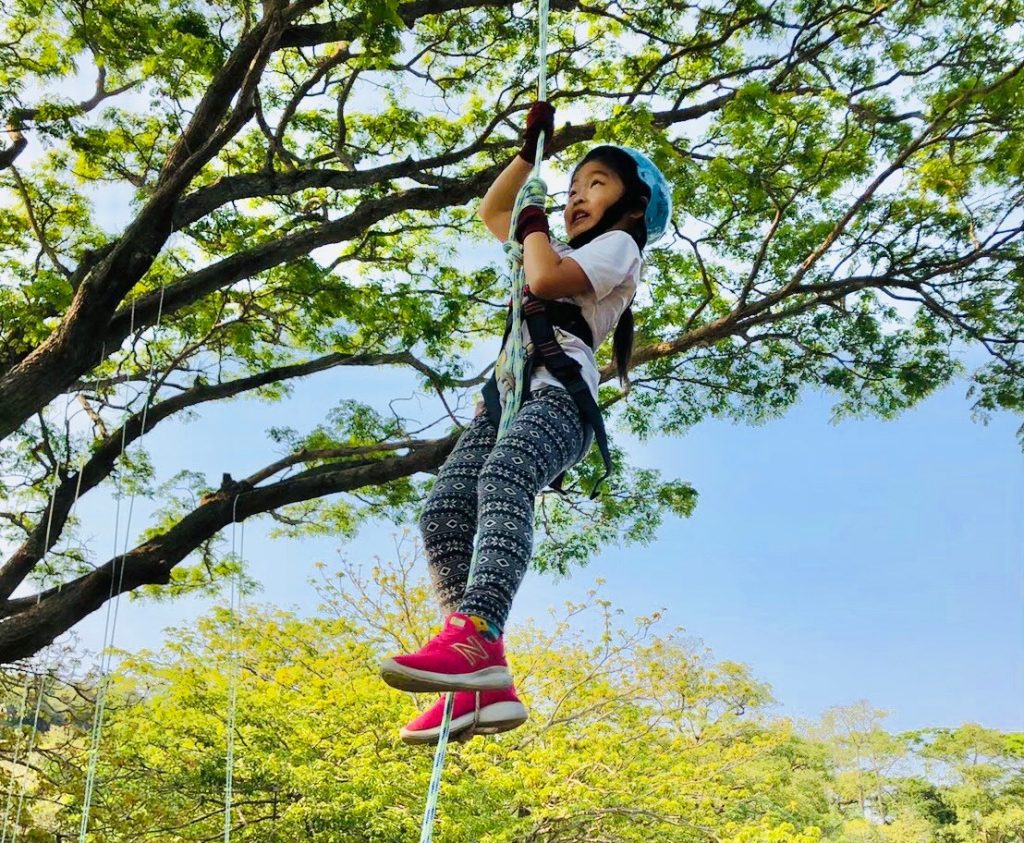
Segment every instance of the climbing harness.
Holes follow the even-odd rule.
[[[606,432],[601,411],[589,387],[583,378],[581,364],[564,352],[555,334],[556,327],[575,336],[593,349],[593,333],[579,306],[569,302],[541,299],[535,296],[526,288],[523,300],[523,312],[533,346],[533,352],[526,360],[522,377],[517,383],[522,401],[530,397],[529,385],[536,368],[543,366],[558,380],[575,401],[584,425],[592,430],[604,462],[605,472],[595,485],[591,495],[596,495],[601,484],[611,471],[612,465]],[[496,426],[502,414],[496,373],[492,375],[482,391],[488,416]],[[502,344],[506,343],[513,328],[513,320],[510,308]],[[564,480],[564,472],[551,482],[552,488],[560,491]]]
[[[545,138],[542,131],[537,144],[537,152],[531,177],[518,193],[511,216],[509,236],[504,248],[510,257],[512,266],[512,299],[510,309],[511,329],[504,364],[498,376],[512,379],[514,387],[506,397],[506,403],[500,415],[497,436],[501,440],[508,432],[520,407],[526,359],[522,342],[523,302],[525,275],[522,264],[522,251],[514,237],[515,228],[521,209],[540,195],[540,202],[544,201],[547,191],[540,175],[544,152]],[[420,843],[432,843],[434,823],[446,755],[455,695],[450,691],[446,694],[443,719],[433,762],[420,838]],[[546,57],[547,53],[549,0],[539,0],[539,36],[538,101],[546,101],[547,79]],[[477,551],[475,546],[466,583],[472,582],[477,564]]]

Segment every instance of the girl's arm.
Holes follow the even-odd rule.
[[[591,285],[582,269],[571,259],[562,260],[552,248],[547,235],[539,237],[531,235],[526,237],[524,245],[524,266],[526,281],[535,295],[542,298],[552,299],[574,295],[591,289]],[[512,212],[517,194],[532,172],[532,165],[517,155],[506,167],[491,186],[481,201],[478,214],[487,227],[499,241],[505,242],[508,238]]]
[[[509,230],[514,203],[519,190],[530,176],[533,166],[517,154],[493,183],[481,201],[478,210],[478,215],[490,231],[499,241],[504,242],[508,239]]]
[[[551,246],[548,235],[541,232],[534,232],[526,236],[523,247],[525,280],[531,291],[537,297],[550,300],[580,294],[593,289],[590,281],[579,264],[569,258],[562,259]]]
[[[533,103],[527,114],[523,147],[517,155],[506,167],[494,182],[482,200],[477,212],[487,227],[501,243],[507,240],[516,196],[528,178],[536,158],[541,134],[545,137],[544,158],[548,156],[554,131],[554,109],[549,102],[539,101]]]

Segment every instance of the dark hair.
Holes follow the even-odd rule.
[[[592,148],[574,170],[573,177],[583,165],[589,162],[599,162],[611,168],[623,182],[624,188],[623,195],[607,208],[601,219],[592,228],[569,241],[569,246],[575,250],[610,230],[627,214],[634,211],[645,211],[651,196],[650,187],[640,179],[636,162],[629,154],[615,146],[602,145]],[[621,386],[628,391],[629,385],[628,371],[634,343],[634,318],[631,301],[617,323],[613,337],[613,354]],[[637,220],[631,220],[625,230],[634,240],[642,253],[647,243],[647,233],[645,221],[643,217]]]

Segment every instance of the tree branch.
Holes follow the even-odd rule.
[[[7,601],[2,610],[3,619],[0,623],[0,663],[8,663],[36,652],[100,607],[113,596],[150,584],[162,585],[170,581],[173,568],[204,542],[212,538],[235,518],[242,520],[293,503],[389,482],[439,467],[455,445],[460,432],[456,431],[443,438],[432,441],[403,455],[356,466],[341,464],[334,469],[283,480],[272,485],[238,493],[222,492],[209,497],[173,527],[123,555],[113,558],[95,570],[75,580],[33,596]]]
[[[0,602],[7,599],[24,580],[43,556],[57,543],[75,501],[110,476],[125,449],[161,422],[181,411],[208,402],[227,399],[270,384],[302,377],[343,366],[410,365],[410,355],[403,352],[395,354],[332,354],[303,363],[273,368],[255,375],[218,384],[197,386],[148,408],[143,429],[143,412],[136,413],[94,448],[91,456],[74,475],[66,476],[50,497],[41,520],[0,569]]]
[[[282,20],[278,4],[266,3],[271,12],[240,41],[203,96],[184,132],[165,162],[156,191],[111,250],[78,287],[73,300],[58,328],[26,357],[0,378],[0,440],[6,437],[31,415],[34,407],[43,406],[98,361],[102,355],[102,342],[97,344],[97,329],[101,329],[120,303],[150,267],[170,235],[172,208],[195,174],[201,169],[247,120],[255,87],[287,21]],[[238,100],[232,110],[231,103],[237,94]]]

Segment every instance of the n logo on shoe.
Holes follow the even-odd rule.
[[[462,642],[454,643],[449,645],[455,650],[473,667],[478,663],[488,661],[488,654],[482,643],[477,639],[472,638]]]

